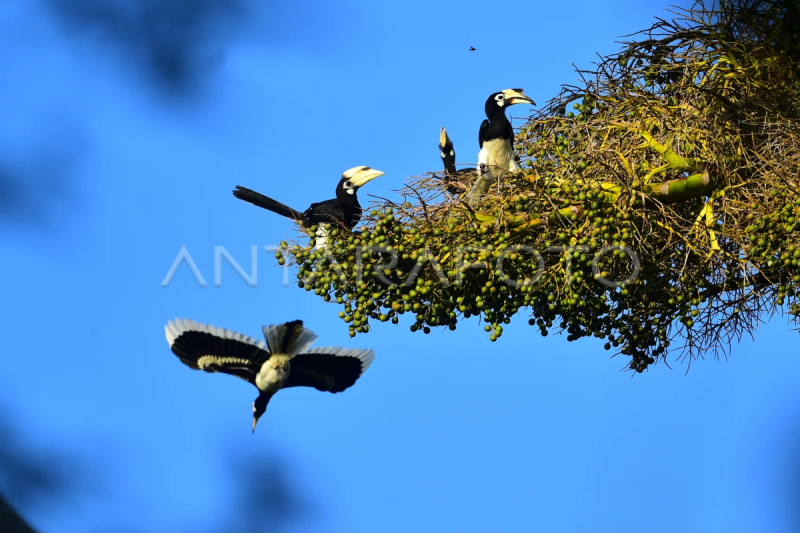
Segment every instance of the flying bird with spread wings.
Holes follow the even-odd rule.
[[[240,333],[185,319],[174,319],[165,328],[167,341],[173,353],[189,368],[212,373],[220,372],[238,377],[255,386],[260,392],[253,404],[253,433],[259,419],[264,413],[271,398],[281,389],[292,387],[312,387],[318,390],[333,393],[341,392],[352,386],[372,363],[375,354],[373,350],[332,347],[314,348],[309,347],[318,336],[304,326],[300,319],[276,325],[262,327],[265,341],[260,341]]]

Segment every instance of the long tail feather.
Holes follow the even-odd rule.
[[[296,210],[266,196],[247,188],[237,185],[233,193],[235,197],[288,218],[300,221],[303,219],[303,214]]]

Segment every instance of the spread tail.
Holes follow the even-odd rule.
[[[314,332],[304,327],[302,320],[296,320],[279,325],[265,326],[262,329],[268,346],[272,354],[287,355],[290,359],[307,348],[318,337]]]

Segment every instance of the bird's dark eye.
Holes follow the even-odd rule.
[[[345,188],[351,188],[352,186],[352,184],[349,180],[345,182],[344,185]]]

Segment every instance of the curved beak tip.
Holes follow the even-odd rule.
[[[523,103],[527,103],[532,105],[536,105],[534,101],[529,97],[525,95],[523,89],[507,89],[502,91],[506,96],[508,102],[510,106],[511,105]]]

